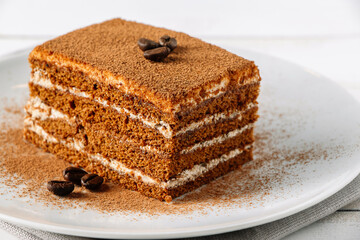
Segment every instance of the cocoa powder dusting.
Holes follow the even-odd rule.
[[[31,199],[50,208],[61,209],[77,208],[85,211],[90,209],[109,214],[148,214],[152,216],[188,214],[194,212],[206,215],[209,211],[221,213],[219,209],[230,208],[249,208],[262,203],[279,183],[292,179],[296,182],[302,180],[296,178],[296,171],[291,171],[300,164],[306,164],[320,158],[326,158],[330,155],[341,154],[341,146],[337,146],[330,149],[322,146],[304,142],[298,150],[282,144],[292,137],[293,133],[302,129],[302,121],[294,122],[294,132],[288,132],[280,128],[276,128],[276,123],[284,117],[281,113],[277,114],[273,111],[260,113],[265,116],[257,126],[254,160],[239,169],[220,178],[194,191],[174,200],[170,204],[146,197],[136,192],[126,190],[117,185],[107,182],[98,191],[90,191],[82,187],[76,187],[73,193],[65,197],[59,197],[52,194],[46,189],[46,181],[62,179],[62,171],[70,164],[24,141],[22,134],[22,128],[23,114],[22,107],[16,106],[7,106],[3,111],[0,135],[0,166],[1,170],[0,177],[1,184],[6,187],[2,194],[9,192],[16,192],[17,197]],[[288,114],[297,114],[296,111]]]

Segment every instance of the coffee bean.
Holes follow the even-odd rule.
[[[104,179],[96,174],[85,174],[81,179],[81,181],[82,185],[86,187],[87,189],[94,190],[100,187],[101,184],[103,183]]]
[[[63,175],[64,179],[69,181],[75,184],[80,185],[81,185],[81,178],[88,173],[82,169],[75,167],[68,167],[63,171]]]
[[[159,42],[161,46],[165,46],[169,48],[170,48],[171,51],[175,49],[177,46],[177,40],[174,38],[169,37],[171,36],[165,35],[161,37],[160,36]]]
[[[169,55],[170,51],[171,50],[167,47],[161,47],[157,48],[145,51],[144,53],[144,57],[149,60],[154,61],[161,61]]]
[[[162,44],[162,46],[171,39],[171,37],[167,35],[162,35],[164,36],[160,37],[159,42],[161,46]]]
[[[49,181],[47,184],[47,189],[56,195],[60,196],[64,196],[70,194],[74,189],[74,185],[72,182],[68,181],[59,181],[53,180],[55,181]]]
[[[160,47],[160,44],[154,41],[148,39],[142,38],[141,37],[138,41],[138,45],[141,50],[144,51]]]

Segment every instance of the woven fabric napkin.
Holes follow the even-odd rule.
[[[354,180],[341,190],[332,196],[310,208],[298,213],[280,220],[243,230],[222,234],[204,237],[190,238],[183,240],[244,240],[273,240],[280,239],[318,220],[327,216],[350,203],[360,198],[360,175],[354,179]],[[84,238],[62,235],[28,228],[14,225],[6,222],[0,221],[0,227],[21,239],[26,240],[84,240],[89,238]]]

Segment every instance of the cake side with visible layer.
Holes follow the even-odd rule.
[[[78,30],[45,43],[35,48],[28,58],[32,69],[30,84],[30,98],[27,104],[24,135],[27,140],[65,159],[90,171],[96,172],[109,179],[122,183],[125,187],[162,200],[177,197],[229,172],[238,166],[252,159],[253,128],[257,117],[257,98],[259,94],[260,80],[259,71],[253,62],[246,60],[217,47],[182,33],[175,32],[142,24],[116,19]],[[180,46],[163,62],[152,62],[145,60],[136,45],[136,40],[141,37],[156,38],[164,34],[175,36]],[[204,61],[204,55],[209,55],[209,61]],[[105,58],[104,53],[110,53]]]

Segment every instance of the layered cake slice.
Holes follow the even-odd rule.
[[[167,201],[193,190],[233,170],[252,159],[253,131],[258,109],[256,100],[259,94],[260,78],[258,69],[254,63],[186,34],[119,19],[115,19],[80,29],[46,42],[33,50],[28,58],[32,69],[29,86],[30,90],[30,98],[25,108],[26,112],[24,135],[27,140],[75,165],[114,181],[126,188],[137,191],[147,196]],[[160,61],[152,61],[145,58],[137,43],[140,38],[156,40],[163,35],[167,35],[177,40],[177,47],[165,58]]]

